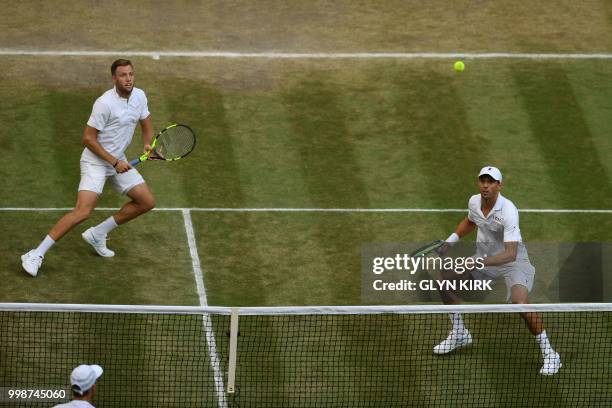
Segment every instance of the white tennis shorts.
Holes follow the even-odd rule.
[[[534,283],[535,273],[535,268],[528,260],[519,260],[499,266],[492,266],[486,267],[481,270],[476,269],[471,272],[472,278],[479,280],[485,280],[489,279],[496,280],[504,280],[507,290],[507,299],[510,300],[511,292],[511,288],[516,285],[521,285],[527,288],[528,292],[531,292]]]
[[[141,175],[135,168],[123,173],[118,173],[110,165],[102,164],[98,164],[82,161],[80,162],[81,178],[78,190],[83,190],[92,191],[100,195],[102,192],[107,179],[108,179],[117,192],[123,194],[127,194],[131,189],[137,185],[146,183]]]

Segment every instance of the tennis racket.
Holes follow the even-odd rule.
[[[414,251],[410,254],[410,257],[415,258],[420,256],[424,256],[434,251],[435,251],[444,245],[445,241],[441,240],[436,240],[426,245],[421,247]]]
[[[194,132],[189,126],[182,124],[171,124],[157,134],[151,145],[152,149],[142,155],[138,158],[130,161],[130,166],[135,166],[147,160],[157,160],[174,161],[183,158],[194,150],[196,142],[196,137]]]

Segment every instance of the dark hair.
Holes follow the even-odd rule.
[[[124,59],[118,59],[114,61],[111,66],[111,71],[112,75],[115,75],[117,67],[122,66],[133,66],[130,60]]]

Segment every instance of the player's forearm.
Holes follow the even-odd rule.
[[[146,119],[140,121],[142,132],[142,136],[143,144],[146,146],[151,145],[154,136],[152,123],[150,114]]]
[[[90,151],[103,160],[107,162],[112,166],[116,164],[118,158],[116,158],[106,151],[99,142],[97,138],[97,131],[92,128],[86,128],[82,141],[84,146],[88,148]]]
[[[151,130],[147,132],[143,132],[143,138],[142,136],[143,141],[143,145],[151,145],[151,144],[153,140],[153,133],[152,128]]]
[[[476,224],[472,222],[466,217],[459,223],[455,231],[455,235],[456,233],[460,239],[468,235],[473,232],[476,227]]]
[[[454,232],[445,240],[445,244],[442,246],[438,252],[439,254],[443,255],[454,245],[463,237],[470,234],[476,228],[476,224],[472,222],[466,217],[459,224]]]
[[[484,258],[484,265],[487,266],[498,266],[511,262],[513,262],[516,258],[507,253],[506,252],[502,252],[502,253],[492,256]]]
[[[505,250],[498,254],[484,258],[484,266],[498,266],[506,264],[512,262],[516,260],[517,253],[518,243],[511,242],[507,242],[505,245]]]

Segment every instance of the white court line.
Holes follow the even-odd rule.
[[[136,50],[130,51],[108,50],[36,50],[4,48],[0,50],[0,56],[117,56],[139,56],[155,58],[166,57],[222,58],[298,59],[452,59],[456,58],[475,59],[520,59],[539,60],[562,59],[586,60],[599,59],[612,59],[612,53],[514,53],[510,52],[456,53],[422,52],[317,52],[310,53],[284,52],[237,52],[158,50]]]
[[[203,322],[206,334],[206,339],[209,352],[210,364],[214,374],[215,389],[218,399],[219,407],[224,408],[228,408],[228,403],[226,397],[220,358],[218,353],[212,325],[212,321],[209,314],[203,314]],[[208,303],[203,278],[203,274],[197,248],[190,211],[187,209],[182,209],[185,229],[188,240],[189,249],[193,268],[200,305],[203,307],[208,307]]]
[[[311,212],[334,213],[466,213],[468,209],[458,209],[448,208],[444,209],[426,208],[271,208],[223,208],[219,207],[203,208],[198,207],[188,208],[174,208],[155,208],[154,211],[197,212],[269,212],[290,213]],[[520,209],[519,212],[524,213],[575,213],[598,214],[612,214],[612,209]],[[0,207],[0,211],[9,212],[13,211],[36,212],[69,211],[73,209],[72,207],[44,207],[40,208],[28,207]],[[99,207],[95,210],[104,211],[116,211],[120,208]]]
[[[336,212],[343,213],[467,213],[467,208],[463,209],[457,209],[449,208],[445,209],[425,208],[333,208],[191,208],[190,211],[203,212],[317,212],[332,213]],[[520,209],[519,212],[528,213],[612,213],[612,209]]]

